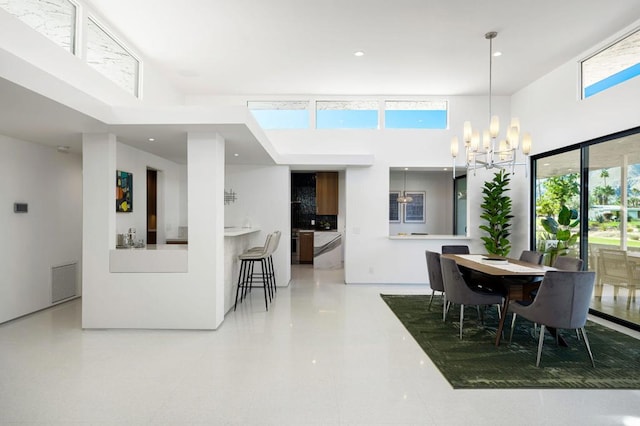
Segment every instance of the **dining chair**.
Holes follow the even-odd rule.
[[[590,271],[547,271],[544,277],[536,297],[530,305],[524,305],[515,301],[510,302],[509,309],[513,314],[511,328],[510,341],[512,340],[517,316],[519,315],[528,320],[541,325],[541,329],[539,337],[536,366],[539,366],[543,347],[546,327],[555,328],[556,340],[560,329],[570,329],[580,330],[593,367],[595,368],[593,356],[585,329],[586,321],[595,281],[595,273]]]
[[[609,284],[614,286],[614,300],[616,299],[619,291],[619,287],[624,287],[628,289],[626,309],[629,309],[632,300],[636,299],[636,285],[640,284],[640,271],[636,263],[629,259],[626,251],[613,249],[607,249],[601,248],[598,252],[600,259],[601,270],[599,272],[599,282],[602,284]]]
[[[442,245],[441,250],[442,254],[468,254],[470,253],[469,248],[467,245]]]
[[[475,305],[480,316],[479,305],[497,305],[498,313],[500,317],[500,306],[502,302],[502,295],[485,293],[471,289],[467,284],[458,267],[455,261],[444,257],[440,258],[446,303],[445,311],[442,319],[446,322],[446,317],[450,304],[460,304],[460,309],[459,336],[461,340],[463,335],[464,309],[465,305]]]
[[[520,261],[522,261],[534,264],[542,264],[543,257],[543,253],[537,252],[538,251],[523,250],[519,258]]]
[[[446,294],[444,291],[444,287],[441,268],[440,255],[439,253],[425,250],[429,283],[432,290],[431,296],[429,302],[428,309],[430,309],[435,292],[441,292],[443,295],[443,322],[446,308]]]
[[[583,261],[582,259],[566,256],[558,256],[554,262],[553,267],[560,270],[573,271],[581,271],[583,266]]]

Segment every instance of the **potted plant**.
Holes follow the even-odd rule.
[[[544,229],[549,235],[549,243],[544,251],[548,258],[549,265],[553,265],[558,255],[567,255],[569,251],[576,243],[579,236],[578,232],[571,231],[579,225],[578,211],[574,209],[570,209],[566,206],[562,205],[556,221],[551,215],[541,220],[541,224]]]
[[[510,181],[510,174],[501,169],[499,172],[495,173],[494,178],[490,181],[485,182],[483,189],[483,202],[481,206],[483,212],[480,217],[487,223],[478,227],[489,235],[481,238],[488,253],[495,255],[506,257],[512,248],[509,240],[511,223],[512,199],[504,193],[509,190],[508,185]]]

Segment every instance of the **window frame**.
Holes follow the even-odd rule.
[[[94,13],[88,13],[84,22],[83,29],[84,29],[83,46],[83,60],[86,64],[125,91],[138,99],[142,99],[142,91],[143,83],[142,79],[143,69],[143,62],[139,55],[135,54],[132,49],[102,23],[100,19]],[[88,26],[90,21],[94,24],[135,60],[137,64],[136,71],[134,92],[132,93],[120,84],[99,71],[89,64],[87,50],[88,52]]]

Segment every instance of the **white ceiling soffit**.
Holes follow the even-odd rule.
[[[225,140],[225,158],[227,164],[274,164],[274,159],[256,137],[260,137],[266,145],[270,147],[260,128],[248,118],[250,113],[243,114],[240,110],[221,118],[228,119],[229,123],[213,124],[188,123],[184,124],[109,124],[84,114],[0,77],[0,127],[4,135],[27,141],[39,143],[54,147],[61,146],[69,147],[69,152],[80,153],[82,148],[82,133],[110,132],[116,135],[118,141],[180,164],[185,164],[187,159],[186,153],[187,133],[191,132],[208,133],[219,133]],[[171,108],[165,111],[171,116]],[[126,113],[133,110],[123,109]],[[250,123],[244,123],[245,118]],[[149,138],[155,139],[152,143]]]
[[[484,95],[488,89],[488,44],[483,35],[489,31],[498,31],[493,48],[504,53],[494,61],[494,94],[510,95],[640,19],[640,0],[535,0],[500,0],[482,1],[460,0],[355,0],[333,1],[283,0],[191,0],[184,2],[169,0],[86,0],[108,24],[122,35],[155,66],[159,66],[178,89],[187,95],[288,95],[299,94],[339,95]],[[354,57],[356,51],[365,52],[362,57]]]

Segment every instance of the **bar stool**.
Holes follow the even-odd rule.
[[[248,291],[250,292],[256,278],[261,282],[264,292],[266,310],[268,311],[268,303],[272,300],[275,275],[270,271],[269,260],[277,244],[277,233],[272,233],[267,236],[265,246],[247,250],[239,256],[241,263],[239,274],[234,307],[236,311],[238,298],[239,296],[241,303],[246,296]],[[261,269],[260,273],[254,273],[254,266],[256,262],[260,262]]]
[[[271,235],[270,233],[271,238],[275,238],[272,249],[268,255],[267,272],[269,278],[270,283],[272,286],[272,292],[275,294],[277,291],[277,283],[276,279],[275,272],[272,255],[278,248],[281,235],[281,231],[274,231]],[[261,247],[254,247],[248,250],[250,252],[256,252],[263,251],[268,249],[268,241],[269,240],[265,241],[265,246]]]

